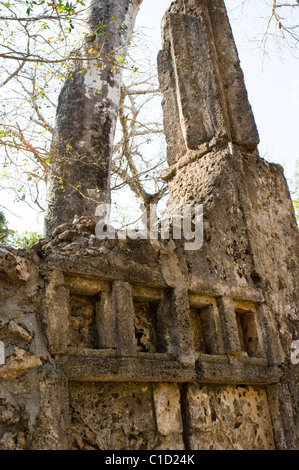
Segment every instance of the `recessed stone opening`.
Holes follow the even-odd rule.
[[[70,300],[70,346],[73,347],[93,349],[98,348],[97,313],[97,308],[99,300],[100,300],[98,296],[93,296],[71,295]]]
[[[146,301],[134,300],[134,317],[135,337],[136,347],[139,352],[150,352],[148,353],[162,352],[161,343],[159,336],[157,333],[157,314],[159,306],[159,301]]]
[[[259,342],[258,337],[257,326],[254,312],[248,312],[240,311],[236,310],[236,318],[239,337],[241,348],[242,351],[247,353],[249,357],[259,357]]]
[[[213,353],[211,341],[211,309],[209,306],[204,308],[190,308],[190,320],[192,328],[195,351],[198,353],[209,354]]]

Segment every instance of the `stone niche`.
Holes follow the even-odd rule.
[[[249,357],[261,357],[261,341],[259,333],[259,329],[256,317],[256,309],[254,305],[249,302],[240,302],[234,301],[235,308],[237,324],[239,339],[240,341],[241,351],[245,352]]]
[[[135,335],[137,350],[140,352],[159,352],[159,348],[157,336],[157,315],[158,303],[154,302],[145,302],[136,301],[134,304],[134,319]]]
[[[218,307],[218,302],[216,297],[191,293],[189,294],[190,318],[191,327],[193,335],[194,346],[196,354],[215,355],[224,353],[223,345],[223,341],[220,323],[220,319]]]
[[[169,312],[170,305],[169,304],[170,294],[168,290],[134,285],[132,288],[134,325],[135,337],[135,344],[137,352],[152,353],[167,353],[169,345],[167,339],[167,322],[169,322],[170,310]]]
[[[69,302],[70,306],[70,340],[72,347],[95,349],[98,347],[98,335],[96,321],[96,314],[98,306],[99,296],[84,296],[72,295]]]
[[[105,333],[103,329],[104,318],[106,313],[106,300],[110,290],[110,284],[104,281],[98,282],[95,280],[85,279],[67,276],[64,276],[64,281],[68,288],[66,292],[67,314],[69,327],[68,336],[69,347],[74,349],[78,348],[87,349],[100,349],[105,347]]]

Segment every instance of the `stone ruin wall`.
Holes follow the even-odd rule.
[[[95,235],[95,223],[84,216],[61,226],[29,251],[16,250],[2,246],[0,250],[0,339],[5,345],[5,363],[0,366],[0,449],[175,449],[299,449],[298,382],[299,366],[290,362],[290,345],[298,337],[298,232],[288,189],[281,166],[267,163],[257,155],[258,138],[227,16],[222,1],[181,1],[174,2],[165,16],[163,30],[164,44],[158,60],[165,120],[169,168],[164,175],[170,187],[170,206],[185,203],[204,203],[204,243],[201,251],[184,251],[184,240],[99,240]],[[194,70],[188,79],[185,70]]]

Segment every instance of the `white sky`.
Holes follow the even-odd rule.
[[[259,43],[251,40],[264,30],[265,22],[260,18],[269,14],[271,2],[263,0],[248,0],[249,7],[244,10],[242,17],[236,8],[243,0],[226,0],[226,4],[229,11],[232,26],[245,78],[246,85],[260,136],[260,155],[268,160],[282,164],[285,169],[286,176],[291,179],[294,175],[296,159],[299,158],[298,144],[299,106],[299,60],[282,51],[285,57],[283,62],[274,43],[268,45],[268,55],[263,58]],[[144,0],[137,19],[137,26],[147,26],[147,33],[152,32],[158,47],[160,38],[160,22],[164,13],[170,4],[169,0]]]
[[[298,59],[283,51],[284,60],[282,61],[275,45],[270,43],[268,50],[268,56],[263,59],[258,43],[250,41],[266,27],[262,17],[269,13],[269,7],[266,0],[248,0],[249,6],[240,18],[239,10],[232,10],[236,5],[240,4],[242,0],[226,0],[227,7],[231,9],[230,14],[232,26],[240,57],[250,101],[253,109],[260,136],[260,155],[270,161],[278,163],[284,166],[285,174],[288,179],[294,177],[296,160],[299,159],[299,153],[297,145],[298,136],[299,86]],[[160,23],[164,13],[170,4],[170,0],[143,0],[137,21],[137,27],[145,26],[147,35],[153,37],[155,54],[160,47]],[[37,217],[35,212],[28,210],[24,204],[9,201],[11,210],[21,217],[17,219],[5,211],[11,227],[20,231],[28,229],[42,231],[42,217]]]

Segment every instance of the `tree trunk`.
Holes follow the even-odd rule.
[[[46,233],[50,234],[55,228],[63,223],[72,221],[75,215],[94,218],[97,205],[102,202],[110,203],[110,170],[117,117],[121,82],[121,67],[114,68],[115,60],[121,56],[125,57],[138,10],[142,0],[92,0],[82,27],[80,53],[79,58],[72,65],[71,72],[60,93],[57,110],[55,130],[52,147],[51,160],[52,170],[48,176],[47,187],[47,210],[45,226]]]

